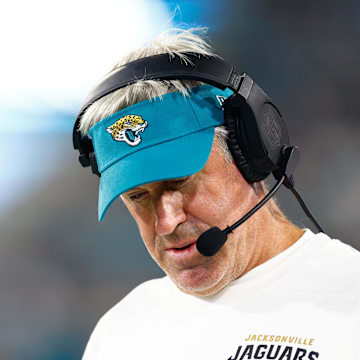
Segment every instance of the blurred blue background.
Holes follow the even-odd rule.
[[[3,35],[2,46],[0,101],[1,166],[0,175],[0,359],[33,360],[67,360],[80,359],[90,334],[100,316],[138,284],[145,280],[164,275],[147,253],[133,221],[120,201],[113,205],[103,223],[97,223],[97,202],[98,178],[79,165],[71,140],[72,128],[75,114],[87,92],[108,70],[117,57],[172,25],[186,24],[209,27],[208,34],[216,51],[227,60],[250,74],[280,107],[286,119],[292,142],[300,147],[302,160],[295,173],[297,187],[315,216],[329,235],[360,249],[360,241],[357,233],[360,205],[360,169],[358,157],[360,150],[360,124],[358,110],[360,48],[360,2],[353,0],[344,2],[328,0],[290,2],[285,0],[169,1],[111,0],[96,1],[57,2],[13,0],[3,4],[0,26]],[[281,208],[298,226],[312,227],[292,195],[284,189],[278,197]]]

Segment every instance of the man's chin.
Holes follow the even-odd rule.
[[[201,296],[209,296],[214,294],[221,290],[226,284],[223,280],[226,271],[220,271],[217,269],[212,271],[208,268],[199,266],[194,267],[185,269],[177,271],[176,274],[168,273],[168,275],[179,289],[185,293],[192,295]]]

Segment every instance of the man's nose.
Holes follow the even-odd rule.
[[[164,191],[159,198],[155,206],[156,208],[156,216],[155,229],[157,234],[162,235],[168,235],[172,233],[178,225],[186,220],[186,215],[183,209],[183,198],[181,193],[177,191]]]

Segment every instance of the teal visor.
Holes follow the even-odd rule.
[[[189,98],[178,92],[169,93],[161,97],[141,102],[115,113],[93,126],[89,132],[93,143],[99,171],[101,175],[99,192],[98,215],[99,221],[102,221],[109,206],[121,194],[133,188],[147,183],[189,176],[201,170],[206,163],[211,151],[214,135],[214,127],[224,125],[224,113],[221,105],[225,98],[229,97],[233,92],[228,89],[223,91],[210,85],[201,85],[191,89]]]

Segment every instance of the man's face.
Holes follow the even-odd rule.
[[[246,240],[252,237],[251,219],[228,236],[228,240],[218,253],[211,257],[205,257],[197,251],[195,243],[201,233],[214,226],[224,229],[227,225],[231,225],[247,212],[256,202],[257,198],[252,187],[244,179],[234,164],[226,164],[222,153],[214,142],[210,156],[206,164],[201,171],[189,177],[166,181],[162,181],[146,184],[125,193],[121,196],[127,207],[137,223],[142,238],[150,254],[157,263],[181,290],[187,293],[195,295],[210,295],[215,293],[232,281],[240,276],[249,265],[255,248],[255,244]],[[179,249],[189,244],[194,244],[186,249]]]

